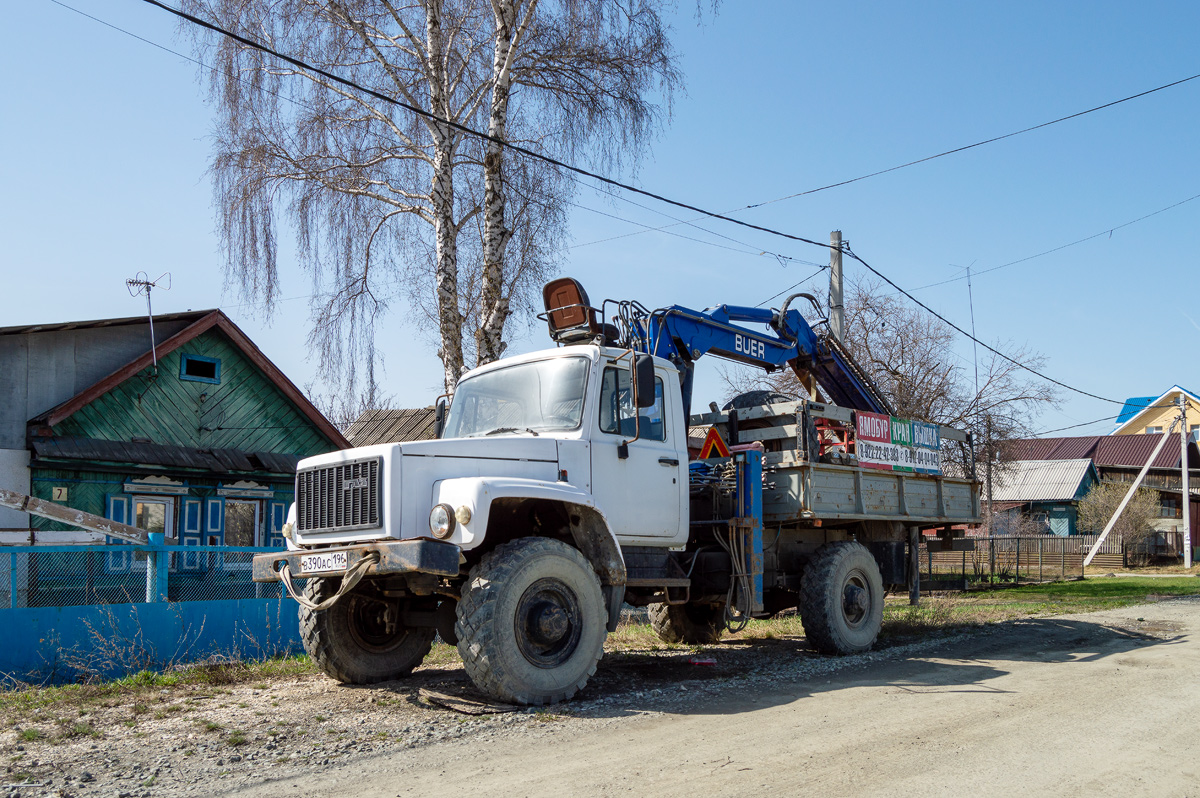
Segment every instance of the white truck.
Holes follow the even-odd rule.
[[[918,530],[979,521],[979,483],[939,473],[942,441],[970,439],[945,427],[933,429],[934,447],[886,443],[877,434],[887,406],[834,340],[816,335],[797,311],[723,307],[701,312],[675,307],[649,312],[634,303],[619,303],[606,324],[575,280],[549,283],[544,293],[550,329],[558,347],[489,364],[463,376],[448,406],[439,403],[439,439],[356,448],[305,459],[298,467],[295,502],[285,527],[286,551],[255,556],[254,579],[283,582],[300,601],[300,623],[305,649],[328,675],[343,682],[369,683],[406,677],[427,655],[436,634],[459,648],[467,674],[483,692],[501,701],[538,705],[566,700],[587,684],[625,603],[647,606],[653,627],[667,642],[714,643],[729,626],[798,606],[809,641],[823,652],[844,653],[869,649],[880,629],[885,586],[910,583]],[[708,353],[770,368],[785,364],[843,405],[803,398],[689,416],[692,363]],[[688,424],[714,426],[733,444],[730,456],[694,461],[689,454]],[[767,333],[734,322],[763,322]],[[308,579],[301,596],[293,581]]]

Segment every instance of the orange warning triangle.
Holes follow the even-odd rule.
[[[700,451],[697,459],[708,459],[714,457],[730,457],[730,451],[716,427],[710,427]]]

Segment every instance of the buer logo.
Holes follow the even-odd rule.
[[[765,359],[765,343],[741,335],[735,334],[735,350],[758,359]]]
[[[356,488],[366,488],[368,485],[368,481],[367,477],[361,477],[345,480],[342,485],[342,490],[344,491]]]

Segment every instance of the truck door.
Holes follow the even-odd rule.
[[[687,485],[686,429],[666,409],[677,404],[671,391],[679,391],[675,381],[664,382],[661,373],[655,376],[655,405],[638,411],[633,407],[628,364],[603,366],[599,393],[598,434],[593,434],[592,457],[593,494],[617,536],[629,544],[639,537],[661,541],[665,538],[686,538],[686,531],[681,531]],[[619,457],[619,446],[627,440],[628,458]]]

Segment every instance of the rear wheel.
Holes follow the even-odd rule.
[[[599,580],[590,563],[577,550],[556,539],[529,537],[507,543],[486,554],[472,570],[457,609],[457,644],[468,675],[482,691],[503,702],[539,705],[567,700],[585,685],[598,666],[607,632],[607,611]]]
[[[660,603],[654,603],[647,606],[650,624],[660,639],[667,643],[710,644],[719,642],[725,627],[725,608],[723,604],[688,604],[676,605]]]
[[[882,621],[884,594],[882,580],[876,560],[865,547],[855,541],[837,541],[821,546],[803,572],[801,596],[801,619],[809,642],[820,652],[830,654],[859,653],[870,649],[878,635]]]
[[[326,674],[343,683],[366,684],[401,678],[410,674],[430,650],[435,633],[433,627],[405,627],[400,619],[402,604],[372,596],[369,584],[360,584],[328,609],[316,613],[302,606],[299,612],[301,636],[306,651]],[[305,588],[304,594],[310,601],[320,602],[335,594],[342,580],[311,578]]]

